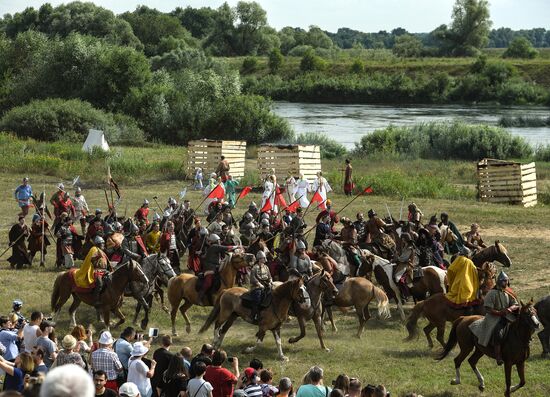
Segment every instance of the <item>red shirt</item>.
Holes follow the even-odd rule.
[[[142,220],[146,222],[146,224],[149,224],[148,220],[149,208],[141,207],[136,211],[136,212],[134,216],[139,220]]]
[[[208,381],[213,386],[212,397],[232,397],[234,384],[238,381],[235,375],[225,368],[219,367],[208,366],[204,375],[204,380]]]

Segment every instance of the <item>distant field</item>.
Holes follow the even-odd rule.
[[[298,332],[295,320],[285,324],[282,331],[284,352],[290,357],[289,363],[276,362],[276,348],[271,334],[266,335],[265,344],[252,356],[240,353],[254,338],[255,328],[240,321],[229,331],[224,347],[230,355],[239,355],[242,370],[253,356],[261,358],[275,373],[275,379],[287,375],[297,382],[311,365],[318,364],[325,368],[327,384],[340,373],[356,376],[366,383],[384,383],[395,397],[414,390],[426,396],[478,396],[476,379],[466,363],[463,368],[463,386],[450,386],[449,381],[454,374],[452,357],[440,363],[434,362],[423,337],[412,343],[401,342],[407,334],[392,306],[392,318],[388,321],[370,320],[362,339],[358,340],[353,337],[358,322],[352,314],[336,313],[338,334],[327,331],[327,343],[333,352],[327,353],[320,351],[313,326],[308,325],[306,338],[293,347],[285,341]],[[448,210],[453,221],[457,222],[461,231],[466,231],[471,222],[480,222],[485,240],[490,243],[499,238],[509,250],[514,266],[509,270],[513,287],[524,301],[532,297],[539,298],[550,293],[550,271],[547,265],[547,248],[550,243],[550,208],[542,206],[527,209],[502,205],[489,205],[478,203],[473,199],[452,200],[430,199],[414,199],[426,216]],[[37,309],[49,313],[49,299],[56,272],[52,267],[54,258],[50,252],[46,269],[34,267],[30,270],[16,271],[10,269],[4,258],[0,263],[0,313],[7,313],[14,298],[25,301],[24,314]],[[132,215],[143,199],[158,195],[160,204],[164,206],[168,197],[177,195],[185,183],[180,179],[156,183],[141,182],[137,176],[132,184],[122,183],[123,200],[118,210]],[[540,345],[536,336],[532,343],[532,357],[527,363],[527,386],[515,394],[519,396],[544,396],[550,394],[550,384],[548,380],[548,362],[540,359]],[[7,231],[15,219],[16,208],[12,192],[22,174],[1,172],[0,183],[4,187],[0,203],[0,247],[6,247]],[[203,335],[196,335],[210,309],[193,307],[190,311],[193,331],[190,335],[185,334],[181,316],[177,320],[178,337],[174,339],[176,350],[188,344],[196,351],[202,343],[211,341],[211,331]],[[376,195],[369,195],[358,200],[342,213],[348,216],[372,208],[385,215],[385,203],[396,217],[401,205],[400,199]],[[503,369],[487,358],[480,361],[480,369],[485,377],[487,386],[486,395],[501,395],[504,387]],[[162,333],[170,331],[170,317],[155,303],[150,326],[159,327]],[[49,193],[61,178],[30,172],[31,181],[37,191],[45,183]],[[103,191],[99,189],[85,189],[84,193],[91,207],[105,207]],[[76,318],[85,325],[94,321],[94,311],[89,307],[81,307]],[[61,337],[69,328],[68,305],[63,308],[57,333]],[[240,216],[249,200],[260,201],[259,194],[251,194],[234,212]],[[123,310],[130,322],[133,311],[134,302],[126,299]],[[337,194],[332,196],[337,211],[348,201],[344,196]],[[380,169],[388,164],[357,164],[356,169]],[[415,162],[413,168],[421,173],[435,167],[435,163],[422,166]],[[200,199],[200,193],[191,192],[187,195],[195,205]],[[470,183],[473,177],[465,170],[463,183]],[[307,217],[307,224],[313,224],[314,211]],[[82,182],[87,185],[89,176],[82,174]],[[337,162],[324,163],[334,168],[338,166]],[[407,311],[413,306],[409,303],[406,307]],[[474,168],[464,164],[466,170]]]

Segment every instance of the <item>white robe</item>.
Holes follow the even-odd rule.
[[[310,190],[310,185],[308,180],[306,179],[298,179],[296,183],[295,197],[300,198],[300,205],[303,209],[309,206],[309,201],[307,197],[307,194]]]
[[[277,211],[277,209],[275,203],[275,191],[274,193],[275,186],[272,181],[266,180],[264,183],[264,191],[262,195],[262,200],[260,208],[261,210],[269,199],[271,204],[271,208],[276,211]]]
[[[285,183],[288,201],[287,205],[288,204],[289,204],[294,201],[295,201],[296,197],[295,195],[297,182],[293,176],[290,176],[290,177],[286,179]]]
[[[323,201],[327,201],[327,193],[331,192],[332,190],[328,182],[325,178],[321,176],[316,178],[313,184],[312,191],[314,192],[318,191],[319,195],[321,196]]]

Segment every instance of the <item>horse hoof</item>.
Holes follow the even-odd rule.
[[[246,348],[245,348],[243,352],[248,354],[253,352],[254,351],[254,347],[248,347]]]
[[[162,309],[165,313],[169,313],[170,311],[168,307],[164,306],[163,305]]]
[[[479,385],[478,388],[480,391],[480,392],[484,392],[485,388],[485,386],[483,385]]]
[[[455,380],[457,379],[452,379],[454,380],[451,380],[450,384],[453,385],[459,385],[460,383],[460,381]]]
[[[177,337],[178,335],[178,333],[176,332],[172,332],[172,336]]]
[[[295,338],[289,338],[288,343],[292,344],[297,342],[297,339]]]
[[[281,361],[288,362],[289,360],[289,358],[288,357],[283,355],[284,356],[280,356],[279,359]]]
[[[141,324],[141,329],[144,330],[145,330],[148,324],[146,321],[142,321]]]
[[[189,334],[191,333],[191,326],[186,326],[186,333]]]
[[[330,348],[326,347],[324,349],[325,352],[329,352],[332,350]]]

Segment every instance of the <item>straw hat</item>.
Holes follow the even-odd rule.
[[[77,343],[76,339],[71,335],[65,335],[62,341],[62,347],[67,350],[73,349],[76,347]]]

